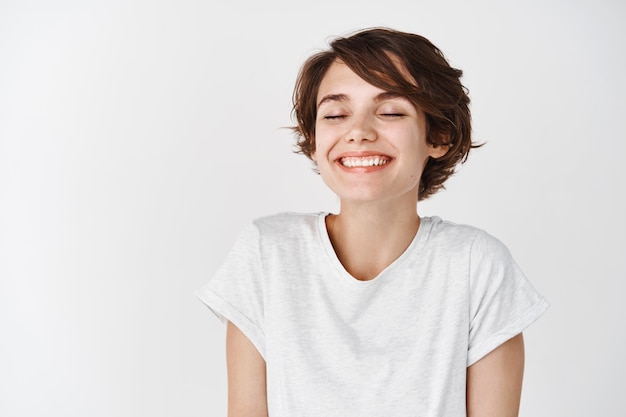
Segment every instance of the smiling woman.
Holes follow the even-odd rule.
[[[448,146],[428,144],[426,119],[423,111],[415,106],[406,98],[396,93],[384,91],[366,82],[341,61],[334,61],[328,69],[319,87],[318,114],[315,126],[315,150],[310,157],[316,162],[322,177],[328,186],[341,198],[343,207],[350,200],[398,198],[393,204],[402,205],[401,199],[405,199],[413,209],[418,198],[419,176],[429,158],[438,158],[446,153]]]
[[[301,152],[310,158],[315,149],[318,109],[327,101],[345,102],[348,98],[344,93],[320,93],[322,78],[326,84],[330,83],[328,69],[343,63],[360,80],[380,90],[375,101],[397,98],[410,102],[412,110],[423,111],[426,119],[426,139],[429,144],[450,148],[439,158],[429,159],[423,173],[419,198],[424,199],[439,190],[458,164],[466,159],[471,148],[479,146],[471,142],[471,123],[468,94],[460,81],[462,71],[451,67],[440,50],[427,39],[419,35],[406,33],[397,37],[398,32],[384,29],[373,29],[358,33],[350,37],[338,39],[333,42],[331,51],[322,52],[311,57],[303,66],[294,93],[294,110],[298,123],[295,130],[300,139],[298,145]],[[402,115],[390,108],[380,113],[380,117],[396,117]]]
[[[227,350],[230,416],[441,416],[514,416],[518,414],[524,362],[524,346],[521,332],[544,312],[549,305],[533,288],[502,243],[482,230],[432,217],[419,217],[416,203],[439,190],[473,146],[470,131],[469,99],[460,81],[461,71],[450,67],[440,51],[422,36],[388,29],[369,29],[333,41],[330,50],[313,56],[303,65],[293,97],[300,151],[315,162],[325,183],[340,199],[340,212],[304,214],[283,213],[255,220],[242,234],[217,274],[198,294],[204,303],[228,323]]]

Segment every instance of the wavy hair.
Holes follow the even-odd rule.
[[[451,67],[442,52],[427,39],[419,35],[386,28],[372,28],[359,31],[350,36],[337,38],[330,43],[330,49],[315,54],[306,60],[300,70],[293,93],[293,115],[298,125],[292,128],[296,135],[296,151],[310,158],[315,149],[315,126],[317,115],[316,101],[319,87],[326,72],[334,61],[340,60],[365,81],[378,88],[404,96],[425,113],[427,124],[427,140],[429,144],[448,147],[446,154],[439,158],[429,158],[420,179],[419,200],[427,198],[443,187],[444,183],[454,172],[458,164],[465,162],[471,148],[482,146],[471,142],[471,118],[468,92],[461,82],[462,71]]]

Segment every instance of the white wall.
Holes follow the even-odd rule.
[[[153,1],[23,1],[0,2],[0,416],[224,416],[226,402],[223,327],[193,295],[220,264],[241,226],[251,218],[282,210],[310,211],[333,210],[337,204],[303,157],[292,154],[290,107],[292,85],[301,62],[330,38],[365,26],[384,25],[423,34],[444,50],[453,64],[465,69],[465,85],[471,90],[476,140],[487,142],[448,184],[448,190],[422,205],[421,212],[483,227],[506,243],[536,287],[553,303],[550,311],[527,331],[527,368],[521,416],[615,417],[623,415],[626,325],[626,308],[621,299],[626,291],[624,169],[626,130],[626,8],[622,2],[608,0],[499,2],[398,0],[364,6],[362,1],[261,2]]]

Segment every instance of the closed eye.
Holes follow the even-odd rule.
[[[403,117],[406,115],[402,113],[382,113],[381,116],[385,117],[394,118],[398,118]]]
[[[324,119],[327,120],[338,120],[342,119],[346,117],[345,115],[331,115],[327,116],[324,116]]]

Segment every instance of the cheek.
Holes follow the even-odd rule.
[[[429,148],[426,142],[426,137],[424,132],[416,129],[413,129],[406,132],[404,136],[405,142],[405,146],[410,147],[415,153],[420,154],[426,154],[429,152]]]
[[[316,135],[313,142],[314,148],[314,152],[319,155],[323,154],[328,150],[329,146],[328,133],[323,129],[316,129]]]

